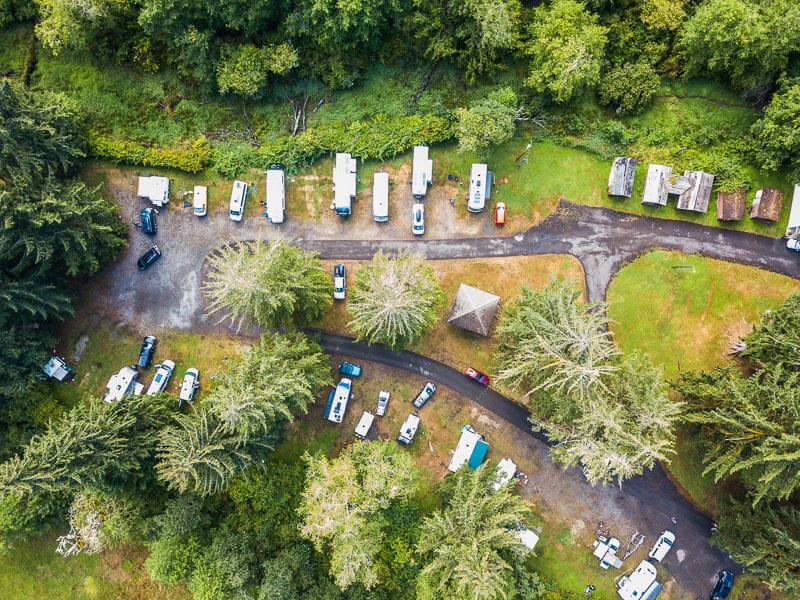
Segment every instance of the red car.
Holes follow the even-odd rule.
[[[504,226],[506,221],[506,208],[505,203],[500,202],[495,205],[494,210],[494,219],[495,225],[500,226]]]
[[[489,384],[489,377],[485,374],[478,371],[470,367],[465,371],[466,375],[481,384],[488,386]]]

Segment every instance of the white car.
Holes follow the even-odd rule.
[[[387,410],[388,404],[390,397],[390,392],[381,389],[378,396],[376,410],[376,414],[379,416],[385,416]]]
[[[675,538],[675,534],[669,530],[665,530],[658,539],[648,554],[649,558],[656,562],[660,562],[667,554],[674,544]]]
[[[786,244],[787,249],[794,250],[792,251],[800,252],[800,239],[793,238],[789,238],[786,243]]]
[[[175,368],[175,363],[170,360],[165,360],[157,367],[154,378],[149,387],[146,395],[152,396],[160,392],[164,391],[171,376]]]
[[[346,296],[346,269],[344,264],[335,264],[333,271],[334,290],[333,297],[337,300],[344,300]]]
[[[412,207],[412,231],[414,235],[423,235],[425,230],[424,221],[424,205],[421,203],[415,203]]]
[[[184,376],[179,395],[179,406],[182,406],[184,402],[189,402],[193,401],[196,391],[199,386],[199,371],[195,368],[189,368]]]

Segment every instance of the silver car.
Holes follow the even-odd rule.
[[[390,397],[390,392],[381,389],[377,400],[376,413],[379,416],[385,416],[387,410],[388,404]]]

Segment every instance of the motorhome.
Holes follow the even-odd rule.
[[[362,440],[366,439],[374,420],[374,415],[369,411],[365,411],[359,421],[355,429],[355,436]]]
[[[333,207],[336,214],[343,218],[348,217],[352,211],[352,202],[356,196],[357,172],[357,159],[353,157],[348,153],[336,153],[335,161],[333,169],[334,200]]]
[[[456,449],[453,453],[448,469],[452,472],[456,472],[466,462],[470,469],[476,469],[483,461],[488,451],[489,446],[482,435],[478,434],[470,425],[465,425],[462,429],[462,433]]]
[[[388,208],[389,200],[389,176],[388,172],[383,171],[379,171],[374,173],[373,198],[373,217],[375,222],[385,222],[389,220],[389,212]]]
[[[230,202],[230,219],[237,222],[241,221],[243,219],[248,191],[248,187],[245,182],[236,180],[233,185]]]
[[[654,600],[660,592],[663,586],[656,581],[657,572],[655,566],[646,560],[642,560],[630,575],[621,577],[617,583],[618,589],[618,594],[622,600]]]
[[[476,213],[485,210],[486,201],[490,199],[491,195],[492,172],[488,171],[488,166],[484,163],[476,163],[471,165],[469,191],[467,207],[469,211]]]
[[[164,207],[169,201],[169,178],[158,176],[139,176],[138,181],[137,194],[137,198],[148,200],[154,205],[158,207]]]
[[[429,152],[429,147],[422,145],[414,146],[413,156],[412,183],[412,193],[417,199],[421,199],[426,195],[428,188],[432,183],[433,160],[428,158]]]
[[[266,192],[265,215],[271,223],[276,224],[283,223],[285,212],[285,180],[284,171],[280,169],[270,169],[266,171]]]
[[[342,423],[351,394],[352,380],[348,378],[342,378],[339,382],[335,390],[329,407],[326,406],[326,413],[325,418],[334,423]]]
[[[137,382],[138,372],[134,367],[126,366],[121,368],[119,372],[111,376],[107,384],[105,392],[103,396],[103,400],[108,403],[121,400],[126,396],[131,395],[141,395],[144,385]]]

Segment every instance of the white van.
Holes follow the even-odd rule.
[[[652,561],[659,562],[664,559],[664,558],[672,547],[676,538],[674,533],[669,530],[664,530],[650,551],[648,556]]]
[[[488,166],[484,163],[476,163],[471,165],[468,202],[467,207],[469,211],[474,213],[481,212],[485,209],[486,200],[490,199],[491,193],[491,189],[492,173],[488,171]]]
[[[385,222],[389,220],[388,206],[389,196],[389,174],[383,171],[379,171],[374,173],[373,200],[373,217],[375,222]]]
[[[271,223],[278,224],[283,223],[285,211],[285,179],[283,170],[279,169],[271,169],[266,171],[266,206],[265,215]]]
[[[246,183],[238,180],[234,182],[230,202],[230,219],[237,222],[242,221],[244,213],[248,188]]]
[[[207,186],[194,186],[193,195],[193,212],[195,216],[201,217],[207,214]]]
[[[399,443],[407,445],[412,442],[418,429],[420,420],[416,412],[409,415],[401,426],[400,434],[397,439]]]
[[[365,411],[355,429],[355,436],[362,440],[366,439],[374,420],[374,416],[370,411]]]

